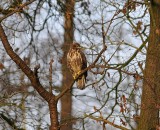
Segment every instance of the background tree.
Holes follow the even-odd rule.
[[[65,19],[64,26],[64,43],[62,48],[63,48],[62,66],[62,76],[63,74],[62,86],[63,88],[67,88],[70,84],[71,81],[73,81],[72,77],[69,71],[68,72],[67,63],[67,57],[66,57],[69,50],[70,46],[73,42],[74,31],[73,29],[74,23],[73,19],[74,15],[74,11],[75,1],[71,0],[66,0],[66,1],[62,9],[64,10],[64,21]],[[61,129],[64,130],[72,130],[72,97],[71,91],[73,90],[71,90],[65,94],[61,99],[61,120],[63,125],[62,125]]]

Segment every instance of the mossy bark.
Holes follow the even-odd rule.
[[[160,107],[158,107],[160,104],[160,5],[151,2],[150,9],[150,30],[148,47],[146,60],[146,64],[144,78],[142,94],[141,109],[140,119],[137,130],[156,130],[156,128],[159,124],[159,109]]]

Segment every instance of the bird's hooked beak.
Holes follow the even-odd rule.
[[[80,48],[81,50],[85,50],[86,48],[87,47],[79,46],[81,47],[77,47]]]

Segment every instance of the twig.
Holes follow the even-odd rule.
[[[14,10],[10,13],[9,13],[6,15],[0,18],[0,23],[5,19],[10,16],[18,12],[24,8],[26,6],[34,2],[35,1],[37,0],[31,0],[27,2],[17,8],[14,9],[16,10]]]
[[[53,89],[52,84],[52,72],[53,68],[52,70],[52,65],[54,61],[53,58],[50,60],[49,66],[50,64],[49,71],[49,81],[50,89],[49,91],[51,94]]]
[[[85,114],[85,117],[87,117],[94,120],[99,121],[101,121],[105,123],[106,124],[108,124],[116,128],[118,128],[122,130],[130,130],[122,126],[115,124],[114,123],[100,117],[97,118],[90,115]]]

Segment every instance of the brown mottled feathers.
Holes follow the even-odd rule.
[[[69,68],[71,72],[73,77],[75,78],[75,76],[87,67],[87,61],[85,55],[81,50],[81,48],[79,44],[77,43],[73,43],[71,46],[69,51],[67,55],[67,62],[68,68]],[[84,89],[85,87],[86,79],[87,75],[87,71],[76,80],[77,84],[77,87],[80,89]]]

